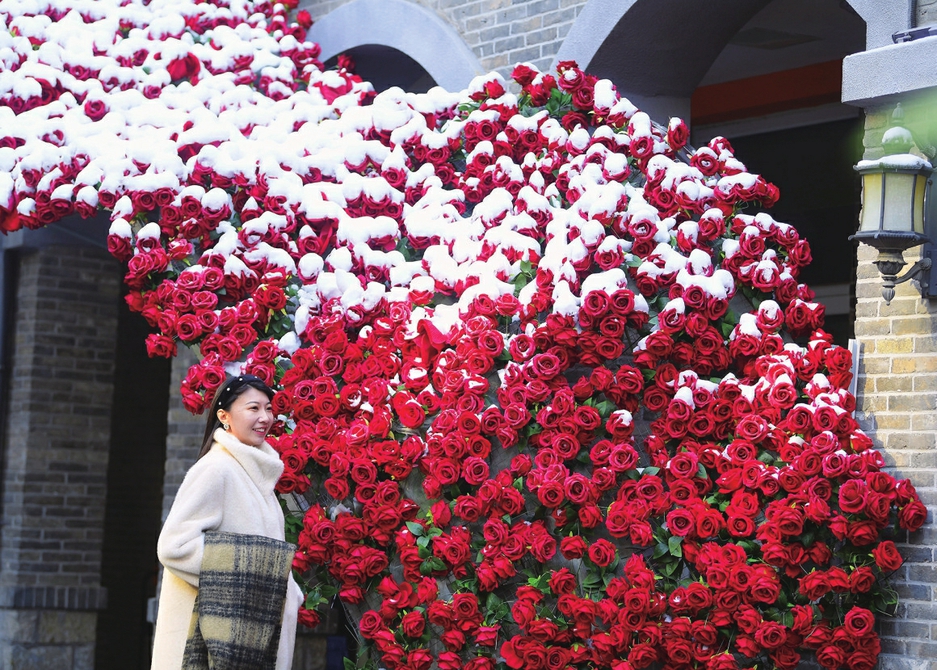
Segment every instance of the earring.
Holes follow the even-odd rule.
[[[229,424],[225,423],[222,422],[222,427],[225,432],[228,432],[230,428]]]

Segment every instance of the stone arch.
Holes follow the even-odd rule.
[[[477,58],[458,33],[433,12],[419,5],[403,0],[353,0],[322,17],[309,30],[308,39],[319,43],[322,49],[321,60],[325,61],[347,50],[365,45],[381,45],[393,48],[405,54],[421,65],[437,84],[449,90],[457,91],[466,87],[472,78],[484,72]]]
[[[673,0],[664,14],[655,0],[591,0],[583,9],[558,52],[554,65],[561,60],[574,60],[591,73],[615,80],[623,94],[656,118],[665,119],[669,116],[689,117],[689,98],[702,77],[736,32],[768,4],[768,0],[730,0],[726,2],[701,4],[692,0]],[[846,0],[848,4],[866,24],[866,50],[891,45],[893,33],[911,28],[915,0],[882,3],[878,0]]]
[[[661,3],[655,0],[591,0],[583,9],[560,48],[555,61],[574,60],[592,74],[615,81],[620,91],[654,118],[665,119],[671,116],[689,117],[690,95],[729,40],[770,0],[721,0],[715,3],[701,3],[696,0],[669,0],[666,13],[661,12]]]

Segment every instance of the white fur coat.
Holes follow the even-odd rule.
[[[284,468],[276,452],[266,442],[259,447],[247,446],[219,428],[214,435],[215,442],[210,452],[195,463],[185,476],[160,534],[157,550],[159,559],[164,567],[155,634],[152,670],[178,670],[181,665],[192,616],[204,546],[204,532],[211,530],[264,536],[284,540],[284,518],[273,489]],[[298,610],[303,596],[294,580],[290,578],[285,605],[276,670],[289,670],[292,664]]]

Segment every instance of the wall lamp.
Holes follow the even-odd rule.
[[[923,298],[937,298],[937,277],[933,276],[933,257],[937,243],[937,217],[928,215],[929,187],[932,183],[932,165],[925,159],[909,153],[914,141],[911,132],[902,126],[903,112],[899,103],[892,115],[891,127],[883,135],[883,146],[887,154],[879,160],[861,160],[855,167],[862,180],[862,206],[859,230],[848,239],[860,241],[877,249],[879,254],[875,263],[883,279],[882,293],[886,303],[890,303],[895,294],[895,285],[914,279]],[[896,276],[906,264],[902,251],[923,244],[922,257],[901,277]]]

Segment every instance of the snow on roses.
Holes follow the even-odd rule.
[[[462,93],[375,92],[347,70],[325,71],[286,2],[59,2],[6,2],[0,11],[0,230],[40,227],[69,214],[111,213],[109,250],[127,264],[128,302],[155,328],[147,343],[151,355],[173,356],[180,341],[201,354],[182,385],[185,406],[201,413],[228,372],[250,371],[276,387],[274,444],[287,466],[278,489],[292,504],[286,527],[299,544],[294,566],[307,582],[306,624],[333,595],[357,612],[364,655],[381,668],[514,668],[794,668],[807,651],[825,668],[872,669],[880,650],[874,617],[897,603],[884,579],[902,564],[889,532],[920,528],[926,512],[909,481],[896,481],[852,417],[851,357],[822,332],[823,309],[796,277],[811,255],[795,229],[763,212],[777,200],[777,189],[746,169],[723,137],[693,150],[679,118],[660,127],[603,81],[564,61],[552,75],[521,64],[514,72],[517,94],[496,74],[479,77]]]

